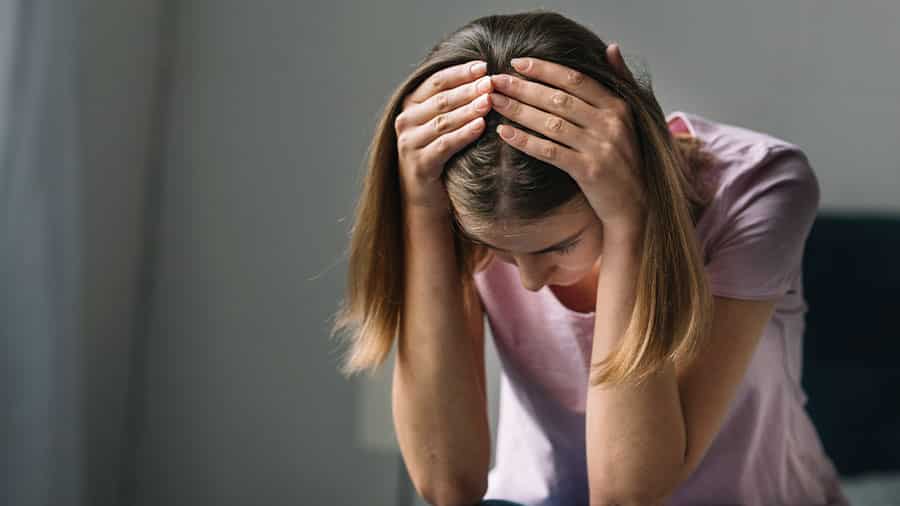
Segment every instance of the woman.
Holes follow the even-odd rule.
[[[351,240],[348,292],[333,330],[355,327],[343,372],[349,375],[381,365],[398,337],[392,397],[395,428],[405,463],[418,492],[433,504],[474,504],[483,499],[505,499],[528,505],[633,504],[697,505],[702,504],[846,504],[835,469],[805,411],[799,372],[805,305],[800,276],[803,247],[819,204],[819,184],[803,152],[795,145],[764,134],[678,111],[665,117],[648,84],[636,81],[624,64],[617,45],[608,45],[583,26],[554,12],[540,11],[477,18],[439,42],[389,101],[375,134]],[[502,365],[500,410],[495,466],[488,470],[491,453],[484,378],[483,316],[487,314]]]

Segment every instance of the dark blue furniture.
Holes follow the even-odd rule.
[[[867,472],[900,470],[900,215],[819,213],[814,223],[804,251],[803,281],[805,297],[810,307],[806,316],[807,328],[804,338],[804,359],[802,383],[808,397],[807,409],[822,438],[825,449],[843,477]]]

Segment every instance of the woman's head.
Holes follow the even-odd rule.
[[[586,224],[591,218],[591,211],[575,180],[564,171],[513,148],[496,134],[496,125],[510,124],[542,139],[548,139],[543,134],[517,123],[492,110],[485,117],[484,135],[451,157],[445,165],[443,177],[451,204],[450,213],[462,239],[472,239],[475,244],[496,244],[480,238],[485,234],[498,234],[512,226],[519,230],[519,237],[531,248],[521,248],[518,252],[535,251],[538,244],[552,245],[547,239],[567,236],[557,225],[568,222],[566,217],[577,216]],[[620,82],[605,56],[606,44],[586,28],[559,14],[539,10],[520,14],[489,16],[474,20],[435,46],[424,64],[440,62],[441,66],[477,59],[487,62],[487,74],[512,74],[527,80],[511,66],[510,59],[527,56],[555,62],[581,71],[612,89],[634,87],[634,83]],[[551,255],[522,255],[522,261],[529,257],[537,263],[550,264]],[[590,232],[597,236],[601,226],[594,215]],[[489,253],[501,253],[489,247]]]
[[[556,208],[542,218],[519,219],[501,218],[485,222],[472,219],[464,212],[458,214],[457,234],[464,240],[487,249],[496,260],[516,265],[523,288],[534,292],[546,285],[558,285],[565,286],[575,284],[594,270],[602,249],[602,225],[597,215],[583,197],[579,196]]]
[[[511,58],[530,56],[560,64],[585,74],[618,95],[630,108],[642,165],[637,175],[646,188],[648,213],[638,295],[627,339],[599,377],[601,381],[644,376],[665,359],[691,354],[704,330],[709,296],[706,292],[700,256],[693,237],[693,224],[712,194],[701,174],[709,165],[696,139],[673,137],[649,84],[619,76],[606,57],[606,43],[582,25],[554,12],[539,10],[518,14],[485,16],[471,21],[436,44],[414,71],[396,90],[384,111],[370,148],[370,157],[351,242],[347,297],[333,330],[355,325],[352,347],[342,369],[349,374],[380,365],[388,354],[398,328],[403,299],[403,223],[397,171],[397,141],[393,126],[404,97],[436,71],[473,60],[486,61],[488,74],[507,73],[527,80],[510,65]],[[602,246],[602,222],[595,216],[576,182],[564,171],[513,148],[497,136],[496,125],[509,124],[539,138],[548,138],[491,110],[485,117],[484,134],[446,160],[442,177],[448,194],[455,240],[454,249],[466,294],[471,294],[474,272],[494,256],[518,266],[524,288],[535,291],[545,284],[571,284],[590,272]],[[567,255],[557,251],[535,253],[581,231],[579,242]]]

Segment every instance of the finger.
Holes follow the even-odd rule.
[[[488,94],[482,94],[463,106],[455,109],[445,114],[440,114],[424,124],[410,128],[401,134],[410,147],[419,148],[425,146],[447,132],[457,129],[474,119],[485,115],[491,108],[491,102]]]
[[[586,171],[584,159],[580,153],[558,144],[550,140],[541,139],[509,125],[498,125],[497,131],[501,138],[513,147],[533,157],[555,166],[569,173],[574,179],[580,180],[580,175]]]
[[[442,91],[449,90],[467,82],[472,81],[486,73],[486,65],[481,65],[482,69],[477,68],[477,63],[485,63],[477,60],[449,67],[440,70],[431,75],[416,88],[413,92],[408,95],[407,100],[413,103],[422,103],[438,93]]]
[[[607,46],[606,50],[608,59],[612,64],[617,73],[621,78],[629,80],[634,80],[634,78],[627,66],[621,53],[620,47],[618,43],[614,43]]]
[[[558,116],[551,114],[509,97],[492,92],[490,96],[493,109],[502,115],[517,123],[536,131],[577,151],[582,152],[587,149],[585,131],[580,127]],[[502,98],[507,98],[507,103],[501,106]]]
[[[431,121],[441,121],[439,117],[469,103],[478,96],[488,92],[493,88],[490,76],[484,76],[476,81],[444,91],[432,96],[423,103],[414,104],[400,114],[406,117],[405,122],[409,125],[421,125]]]
[[[422,149],[423,157],[430,162],[442,165],[454,154],[462,148],[479,137],[483,132],[485,122],[483,118],[478,117],[466,124],[462,127],[444,134],[437,138],[427,146]]]
[[[554,114],[582,127],[588,126],[595,116],[594,106],[577,97],[563,90],[547,86],[538,82],[531,81],[507,74],[490,75],[494,89],[540,109]]]
[[[554,87],[568,92],[595,107],[601,107],[611,99],[618,99],[615,94],[581,72],[556,63],[532,57],[522,58],[522,64],[518,66],[514,65],[517,71],[527,78],[537,80],[549,84]]]

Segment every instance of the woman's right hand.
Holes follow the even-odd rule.
[[[430,76],[403,100],[402,109],[395,119],[401,188],[406,207],[416,207],[428,212],[445,213],[448,208],[449,200],[441,177],[446,161],[460,149],[479,137],[484,129],[484,116],[490,109],[489,93],[492,89],[490,76],[479,77],[486,73],[484,62],[479,69],[476,61],[441,69]]]

